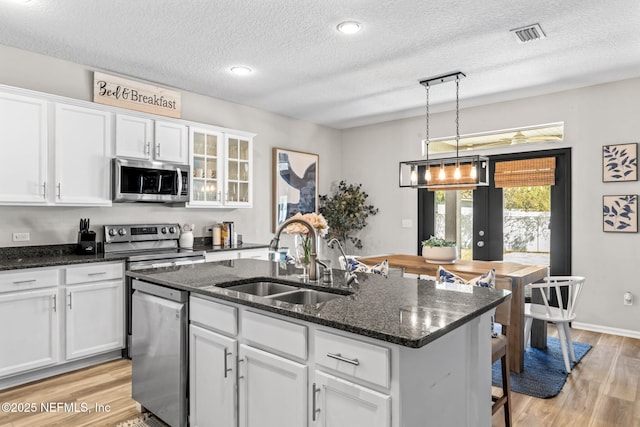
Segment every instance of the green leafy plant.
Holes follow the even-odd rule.
[[[320,206],[319,210],[329,224],[329,229],[326,239],[337,238],[345,248],[347,241],[351,242],[355,248],[361,249],[363,247],[362,242],[355,234],[366,227],[367,223],[367,218],[378,213],[379,209],[367,203],[368,194],[362,190],[362,184],[349,184],[345,181],[340,181],[334,195],[319,195]]]
[[[422,241],[422,246],[435,247],[454,247],[456,246],[456,242],[448,241],[436,237],[432,235],[428,240],[426,240]]]

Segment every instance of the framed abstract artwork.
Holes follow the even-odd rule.
[[[603,182],[638,181],[638,143],[627,143],[629,144],[605,145],[602,149],[602,160]]]
[[[638,200],[638,195],[605,195],[603,198],[603,232],[619,232],[634,233],[638,232],[638,218],[637,214]]]
[[[273,148],[273,231],[284,221],[297,213],[318,213],[318,192],[319,156],[315,154],[289,150],[280,148]]]

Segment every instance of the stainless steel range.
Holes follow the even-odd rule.
[[[151,268],[167,267],[192,264],[205,262],[204,251],[197,251],[179,248],[178,242],[180,234],[180,226],[176,224],[131,224],[127,225],[104,225],[105,242],[104,246],[105,258],[126,256],[126,267],[127,271]],[[132,321],[132,296],[134,291],[131,278],[126,279],[126,312],[127,346],[124,353],[125,357],[131,357]]]

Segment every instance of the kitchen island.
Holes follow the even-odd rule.
[[[219,402],[226,406],[215,411],[216,417],[227,416],[232,425],[236,417],[241,426],[341,426],[380,426],[407,427],[421,425],[446,425],[471,426],[491,424],[490,396],[491,372],[490,313],[510,295],[508,291],[453,285],[438,285],[431,281],[358,274],[358,282],[348,289],[342,271],[334,270],[334,282],[330,285],[302,282],[294,266],[258,260],[229,261],[128,272],[135,279],[190,292],[190,319],[191,419],[207,416],[209,410]],[[282,299],[253,295],[228,288],[257,281],[286,284],[303,289],[322,290],[339,296],[317,304],[295,304]],[[211,369],[217,356],[221,366]],[[234,389],[238,394],[238,406],[234,405]]]
[[[498,261],[456,260],[455,264],[444,264],[444,268],[468,280],[485,273],[491,269],[495,269],[497,281],[507,279],[511,285],[505,288],[512,291],[511,316],[511,324],[509,330],[509,337],[510,369],[514,372],[522,372],[524,368],[524,356],[526,345],[524,341],[524,322],[525,286],[543,279],[548,273],[547,266],[535,265],[528,265],[510,262]],[[401,268],[404,272],[420,275],[436,276],[439,264],[428,262],[421,256],[402,254],[392,254],[380,256],[359,258],[359,261],[369,265],[374,265],[386,259],[390,267]],[[532,346],[540,348],[546,348],[546,322],[535,321],[532,329],[531,342]]]

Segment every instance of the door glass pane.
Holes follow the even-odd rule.
[[[229,146],[228,153],[229,158],[236,159],[238,159],[239,155],[238,150],[238,139],[232,138],[231,137],[228,141]]]
[[[204,133],[194,132],[194,153],[197,155],[204,155],[205,153],[205,145],[204,140],[205,142],[205,137]]]
[[[471,260],[473,255],[472,250],[473,222],[473,190],[450,190],[448,191],[439,191],[435,192],[435,236],[450,241],[455,241],[458,249],[460,259]]]
[[[503,189],[503,221],[504,261],[516,262],[525,264],[544,265],[550,265],[550,219],[551,215],[550,186],[535,186],[531,187],[512,187]]]
[[[217,156],[217,136],[215,135],[207,135],[206,152],[207,155],[212,156]]]
[[[209,201],[216,201],[218,200],[217,185],[216,181],[211,180],[207,180],[206,185],[206,200]]]
[[[238,180],[238,163],[235,161],[229,160],[228,163],[228,178],[231,180]]]
[[[249,169],[248,163],[244,162],[241,162],[239,166],[239,180],[242,181],[248,181],[249,179],[248,173]]]
[[[234,182],[229,182],[228,185],[227,200],[231,202],[233,202],[237,201],[238,189],[238,183]]]
[[[249,160],[249,142],[246,140],[240,140],[240,153],[239,158],[242,160]]]
[[[201,201],[205,200],[205,194],[204,189],[205,191],[205,185],[203,181],[199,180],[198,181],[194,180],[193,185],[193,197],[195,201]]]
[[[249,187],[248,183],[240,183],[239,186],[239,192],[238,201],[241,202],[245,202],[245,203],[249,201]]]

